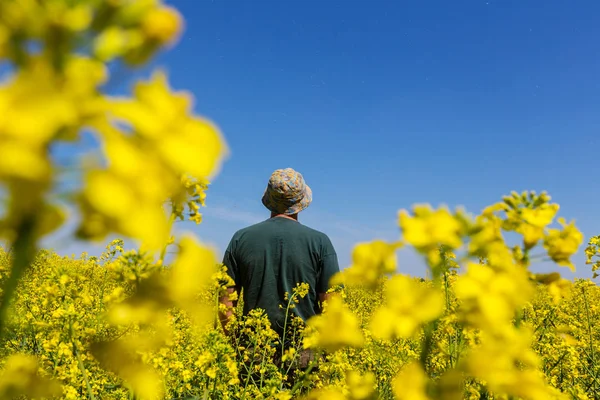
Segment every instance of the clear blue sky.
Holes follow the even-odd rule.
[[[400,234],[396,224],[398,210],[419,203],[461,205],[475,213],[513,190],[546,190],[561,207],[560,215],[570,220],[574,218],[586,237],[600,233],[600,186],[597,181],[600,144],[600,3],[596,1],[414,1],[380,1],[181,0],[171,1],[186,17],[185,33],[176,47],[160,56],[156,63],[167,70],[174,88],[192,91],[196,98],[196,111],[219,124],[232,153],[209,190],[203,225],[183,224],[180,229],[192,229],[203,239],[217,245],[220,257],[234,231],[269,216],[259,201],[272,170],[291,166],[302,173],[315,194],[312,205],[300,215],[301,221],[328,234],[337,249],[342,268],[349,265],[353,243],[379,238],[394,239]],[[399,252],[400,271],[422,275],[424,266],[412,253]],[[577,258],[579,276],[591,275],[583,262],[583,245]]]

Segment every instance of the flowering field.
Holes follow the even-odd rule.
[[[118,324],[134,306],[139,319],[161,305],[152,296],[137,304],[130,301],[154,272],[168,281],[167,270],[135,252],[123,252],[122,243],[115,241],[99,259],[83,255],[78,260],[41,250],[19,286],[1,355],[5,370],[0,380],[2,399],[21,389],[31,396],[38,394],[62,394],[63,398],[130,399],[134,388],[139,398],[294,398],[310,394],[311,398],[370,399],[425,399],[428,384],[431,398],[447,399],[514,398],[595,398],[600,390],[596,381],[598,325],[600,290],[590,280],[532,285],[529,298],[520,305],[517,319],[501,321],[502,307],[527,286],[517,287],[515,279],[483,282],[488,266],[474,263],[468,275],[460,276],[450,253],[441,253],[446,266],[437,285],[433,281],[399,275],[374,282],[371,288],[352,286],[337,290],[343,302],[333,301],[322,322],[327,326],[320,335],[296,322],[290,311],[291,345],[284,351],[267,321],[259,312],[243,319],[239,314],[231,329],[234,335],[226,337],[215,318],[195,330],[188,315],[177,308],[167,308],[153,324]],[[211,307],[228,283],[227,275],[215,268],[210,285],[196,299],[200,307]],[[330,350],[312,371],[297,369],[303,346],[313,344]],[[10,266],[10,254],[0,252],[0,268],[3,284]],[[496,336],[480,325],[488,317],[505,330]],[[121,345],[113,360],[102,355],[108,343],[119,340]],[[476,299],[464,297],[480,290],[479,312],[463,317]],[[289,297],[291,309],[304,293],[301,287]],[[361,247],[357,247],[356,261],[375,261],[360,257]],[[369,246],[370,256],[374,256],[379,244]],[[485,316],[486,302],[492,302],[489,316]],[[436,319],[422,331],[421,322]],[[472,279],[480,279],[477,287]]]
[[[584,246],[588,264],[595,272],[599,267],[600,237],[585,238],[574,223],[558,217],[559,206],[545,193],[511,193],[477,214],[420,204],[398,213],[399,241],[357,243],[350,266],[334,277],[324,313],[304,323],[294,317],[294,308],[311,289],[301,282],[282,305],[288,316],[284,338],[278,339],[259,310],[246,317],[240,316],[241,301],[226,336],[219,322],[220,297],[232,283],[218,265],[218,256],[193,235],[173,235],[175,221],[202,222],[202,209],[211,182],[227,154],[227,141],[213,123],[195,114],[192,95],[171,89],[167,75],[156,69],[149,78],[135,81],[131,95],[113,96],[109,89],[118,73],[132,74],[152,61],[157,52],[175,43],[183,28],[184,17],[158,0],[0,0],[0,124],[0,238],[4,244],[0,254],[0,398],[138,399],[303,398],[346,399],[599,399],[598,288],[592,280],[567,281],[558,274],[561,267],[575,268],[570,258]],[[110,234],[131,239],[139,245],[136,250],[124,249],[122,240],[110,242],[101,257],[66,258],[40,248],[40,241],[63,227],[60,240],[104,241]],[[396,263],[396,252],[411,246],[427,262],[427,279],[408,277]],[[72,150],[90,135],[99,145],[83,154]],[[532,273],[532,264],[549,260],[554,272]]]

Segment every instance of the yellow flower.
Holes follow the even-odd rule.
[[[418,362],[413,361],[403,367],[396,377],[393,378],[392,389],[396,400],[429,400],[429,398],[426,394],[426,388],[428,380],[427,376]]]
[[[402,245],[399,243],[390,243],[380,240],[376,240],[368,243],[360,243],[355,246],[352,255],[352,265],[332,278],[331,285],[341,284],[350,285],[362,285],[373,288],[384,274],[395,273],[397,266],[396,250]]]
[[[133,126],[137,134],[150,139],[159,139],[160,135],[171,136],[171,132],[179,129],[178,125],[186,118],[191,109],[192,99],[188,93],[172,93],[169,89],[165,74],[159,72],[154,74],[150,82],[138,82],[134,89],[135,98],[114,98],[111,103],[110,113],[118,119]],[[191,171],[185,171],[197,176],[205,175],[196,175]]]
[[[213,366],[208,369],[207,368],[206,372],[205,372],[207,376],[211,379],[215,379],[217,374],[217,370],[216,366]]]
[[[13,354],[6,359],[6,364],[0,376],[0,398],[14,398],[18,396],[36,397],[49,397],[56,396],[61,394],[61,385],[56,381],[41,377],[38,373],[38,363],[35,357],[22,354]]]
[[[216,257],[213,250],[197,242],[192,236],[182,238],[180,245],[180,250],[176,259],[171,267],[171,278],[169,286],[171,296],[178,305],[186,310],[196,318],[195,322],[201,324],[205,323],[212,315],[206,308],[196,302],[197,295],[210,286],[212,276],[216,271]]]
[[[523,223],[518,226],[515,231],[523,236],[523,240],[526,248],[529,249],[535,246],[539,240],[543,237],[544,233],[543,228]]]
[[[151,340],[146,340],[142,337],[131,337],[126,340],[120,339],[115,341],[107,342],[94,343],[91,349],[92,353],[104,368],[116,373],[132,388],[137,397],[144,400],[152,400],[163,398],[164,392],[164,387],[161,376],[150,366],[141,362],[134,354],[136,349],[145,350],[145,348]]]
[[[0,87],[0,142],[0,178],[9,179],[21,179],[42,182],[48,181],[52,171],[47,150],[48,143],[60,132],[76,129],[84,122],[82,118],[85,110],[96,100],[95,86],[105,80],[104,74],[98,74],[98,65],[89,60],[87,67],[77,75],[71,74],[73,64],[82,64],[81,58],[71,58],[66,65],[66,76],[61,76],[54,71],[49,63],[43,59],[33,58],[30,62],[30,67],[19,71],[14,78]]]
[[[543,228],[550,224],[554,218],[559,209],[559,204],[554,204],[546,203],[541,205],[536,208],[523,208],[520,215],[523,220],[529,224],[539,228]]]
[[[376,384],[375,375],[371,372],[366,372],[365,374],[361,374],[357,371],[348,371],[346,375],[346,384],[347,384],[351,399],[356,400],[361,400],[370,398],[374,391]]]
[[[48,180],[51,172],[50,161],[48,156],[42,152],[42,148],[35,146],[29,146],[21,141],[11,140],[3,140],[2,146],[0,146],[0,178],[9,179],[22,179],[36,181],[44,181]]]
[[[190,220],[196,223],[196,224],[200,224],[202,222],[203,218],[202,214],[200,213],[195,213],[194,215],[190,216]]]
[[[143,245],[150,249],[160,249],[169,238],[169,227],[166,215],[160,204],[159,198],[141,198],[137,196],[135,190],[139,183],[129,182],[114,174],[110,171],[94,171],[87,176],[87,184],[84,189],[81,206],[85,217],[80,233],[85,237],[98,238],[105,236],[111,229],[127,236],[141,239]]]
[[[344,393],[339,388],[333,387],[314,389],[307,395],[301,398],[304,400],[319,400],[323,399],[330,400],[348,400]]]
[[[510,325],[506,325],[494,334],[482,332],[481,345],[475,349],[468,355],[467,362],[468,371],[474,376],[486,382],[489,388],[494,392],[532,399],[546,399],[553,398],[554,391],[546,385],[542,374],[538,369],[540,362],[539,358],[531,348],[531,332],[523,328],[517,329]]]
[[[146,14],[142,22],[142,29],[145,35],[151,39],[157,40],[158,42],[163,43],[174,40],[180,32],[182,27],[182,19],[179,13],[173,7],[162,7],[158,8],[155,8]]]
[[[405,240],[412,245],[419,251],[426,251],[439,246],[444,245],[450,248],[459,248],[461,245],[461,234],[462,226],[447,209],[443,208],[433,211],[429,205],[418,205],[413,207],[414,216],[411,217],[406,210],[399,211],[399,224]]]
[[[576,269],[570,259],[571,256],[576,253],[583,240],[583,235],[575,226],[573,222],[567,225],[565,220],[562,218],[558,220],[563,229],[550,229],[544,240],[544,247],[553,261],[560,265],[568,266],[573,272]]]
[[[572,282],[568,280],[562,278],[551,282],[548,286],[548,290],[552,298],[554,304],[557,304],[565,298],[570,295],[572,288]]]
[[[109,105],[112,115],[119,121],[130,125],[133,131],[129,136],[104,120],[94,120],[94,127],[106,142],[104,148],[108,161],[108,169],[88,173],[80,205],[85,216],[78,234],[85,238],[100,238],[113,231],[132,237],[141,239],[143,247],[150,250],[161,249],[168,239],[170,227],[162,205],[170,197],[177,204],[181,204],[187,193],[186,181],[180,178],[186,174],[191,174],[200,182],[216,171],[224,153],[225,146],[217,130],[203,120],[188,115],[190,106],[188,96],[170,93],[163,74],[157,74],[152,82],[139,84],[136,88],[136,100],[114,100]]]
[[[221,161],[227,150],[219,131],[209,121],[188,115],[191,109],[191,97],[186,93],[171,93],[164,74],[159,72],[155,74],[150,82],[138,84],[135,89],[135,100],[114,100],[111,107],[111,111],[115,117],[132,126],[136,133],[152,141],[156,151],[172,169],[176,171],[178,175],[189,174],[198,178],[207,178],[217,171]]]
[[[513,259],[512,255],[504,240],[502,233],[502,220],[495,216],[487,216],[483,214],[477,217],[476,222],[476,232],[471,235],[468,250],[471,255],[487,258],[490,265],[503,265],[512,263]]]
[[[292,398],[292,394],[291,396],[290,392],[284,391],[277,393],[274,398],[276,400],[291,400]]]
[[[586,264],[592,265],[591,269],[593,273],[593,278],[596,278],[598,275],[596,271],[600,268],[600,235],[592,237],[589,241],[588,245],[585,249],[586,260]]]
[[[422,324],[434,320],[443,312],[444,302],[442,295],[437,289],[427,287],[425,283],[418,284],[414,278],[404,275],[394,275],[386,284],[385,293],[386,303],[374,312],[370,326],[373,336],[382,339],[388,339],[396,337],[409,338],[416,334]]]
[[[143,41],[142,33],[137,30],[131,29],[123,29],[117,26],[112,26],[105,30],[95,39],[94,46],[94,53],[99,59],[108,61],[125,54],[128,50],[140,46]]]
[[[93,18],[91,6],[86,4],[79,5],[75,5],[64,9],[62,14],[56,21],[66,27],[70,30],[74,32],[83,31],[89,28],[91,22]]]
[[[490,266],[473,263],[468,263],[467,272],[458,278],[455,289],[457,298],[462,301],[463,317],[474,326],[482,328],[493,328],[512,319],[517,308],[525,303],[532,295],[533,288],[529,282],[525,269],[515,265],[504,270],[496,271]]]
[[[558,204],[552,204],[546,203],[534,208],[523,208],[519,209],[520,214],[514,218],[520,219],[524,222],[519,222],[515,229],[515,231],[523,235],[524,241],[526,248],[533,248],[539,240],[544,236],[544,228],[551,223],[559,209]]]
[[[348,308],[343,302],[339,295],[334,295],[327,300],[325,309],[323,314],[311,317],[307,322],[308,327],[313,329],[312,334],[308,335],[304,340],[304,348],[321,348],[327,351],[333,352],[347,346],[356,347],[362,346],[364,342],[364,338],[360,329],[358,319]]]

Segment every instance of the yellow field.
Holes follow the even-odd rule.
[[[105,311],[129,296],[154,268],[134,253],[122,254],[118,242],[100,260],[85,257],[74,259],[42,251],[19,286],[7,337],[2,344],[2,359],[16,364],[11,368],[36,369],[33,359],[9,357],[16,355],[32,355],[38,360],[41,374],[61,384],[64,398],[131,399],[130,386],[99,363],[91,350],[99,343],[118,338],[135,342],[135,352],[118,354],[115,361],[122,366],[128,362],[136,371],[119,370],[121,374],[145,387],[141,394],[154,392],[152,384],[161,383],[155,391],[165,398],[289,398],[304,394],[313,388],[344,387],[343,392],[318,395],[313,391],[314,398],[393,399],[395,391],[398,398],[414,399],[422,397],[415,393],[419,378],[417,374],[404,384],[393,379],[415,360],[423,360],[426,373],[434,383],[449,377],[445,373],[455,370],[469,353],[482,344],[479,330],[462,327],[459,321],[462,304],[457,301],[454,291],[457,277],[455,269],[449,268],[443,275],[443,284],[437,290],[443,300],[443,312],[429,333],[416,332],[414,338],[376,339],[369,330],[373,312],[385,303],[384,284],[379,282],[374,289],[351,287],[342,291],[345,302],[358,318],[364,340],[360,347],[346,347],[328,354],[317,370],[295,376],[293,363],[275,364],[272,355],[281,351],[281,347],[260,315],[239,319],[235,330],[238,335],[245,333],[253,345],[252,350],[225,336],[216,322],[210,322],[200,330],[193,330],[186,314],[174,308],[165,312],[167,335],[161,337],[154,328],[147,330],[143,325],[115,326]],[[456,375],[437,388],[445,390],[435,398],[508,398],[490,391],[490,387],[509,390],[530,398],[543,398],[533,391],[555,388],[572,398],[595,398],[600,390],[594,375],[598,369],[596,341],[600,333],[598,326],[600,291],[591,281],[578,280],[565,298],[554,299],[545,285],[537,285],[531,302],[525,305],[519,317],[519,337],[512,347],[508,345],[493,350],[478,364],[476,373],[494,379],[486,385],[482,379]],[[197,300],[201,304],[215,304],[218,288],[227,281],[222,273],[215,273],[212,287],[201,294]],[[25,384],[26,376],[4,375],[1,381],[0,394],[9,393],[12,385]],[[9,266],[9,254],[1,252],[0,265],[3,281]],[[300,335],[293,342],[296,353],[285,352],[293,361],[302,349],[303,342]],[[432,282],[414,278],[415,289],[430,287]],[[538,379],[548,384],[546,389],[531,387]],[[410,305],[417,314],[423,304]],[[426,339],[428,351],[424,359],[422,353]],[[529,353],[527,340],[531,340],[533,352]],[[289,369],[290,380],[281,379]],[[519,367],[531,364],[531,371]],[[339,329],[332,334],[344,336]]]
[[[0,5],[0,61],[4,76],[0,86],[0,240],[7,245],[0,253],[0,398],[55,397],[73,399],[189,399],[254,398],[387,399],[412,400],[600,398],[598,305],[600,297],[597,285],[591,280],[565,281],[558,272],[532,273],[530,267],[537,261],[551,261],[553,271],[573,266],[572,258],[587,242],[586,259],[594,272],[599,268],[600,237],[584,238],[577,226],[558,217],[559,206],[545,193],[511,193],[477,214],[420,204],[398,213],[399,241],[358,243],[352,255],[352,265],[334,278],[324,313],[304,323],[292,318],[294,305],[308,293],[301,283],[281,306],[290,315],[282,347],[258,309],[246,319],[239,316],[228,328],[235,334],[226,338],[217,322],[218,297],[231,283],[218,265],[218,255],[191,235],[173,235],[173,223],[179,219],[200,223],[207,189],[228,154],[227,142],[215,125],[195,113],[192,94],[173,90],[165,73],[157,69],[148,80],[135,81],[130,95],[116,96],[105,91],[115,82],[115,65],[129,71],[150,64],[157,52],[175,43],[183,27],[183,15],[158,0],[1,0]],[[140,249],[125,252],[121,240],[110,243],[101,258],[70,259],[38,249],[41,242],[69,222],[73,209],[79,217],[74,231],[60,240],[103,241],[110,235],[132,239]],[[398,274],[396,251],[409,246],[426,260],[428,280]],[[86,132],[92,134],[99,145],[92,154],[68,154],[74,159],[60,164],[53,149],[78,144]],[[164,264],[168,248],[174,261]]]

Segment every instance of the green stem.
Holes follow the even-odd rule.
[[[245,381],[244,385],[244,389],[242,393],[241,400],[245,399],[246,395],[247,388],[252,374],[255,361],[256,345],[256,340],[253,340],[251,344],[252,348],[252,359],[249,368],[245,368],[248,374]]]
[[[17,236],[13,244],[14,254],[10,275],[3,288],[2,295],[2,299],[0,305],[0,337],[5,334],[6,321],[10,303],[14,295],[19,282],[21,278],[34,259],[36,251],[34,230],[35,232],[35,217],[32,215],[26,215],[17,228]]]
[[[588,333],[591,363],[592,363],[592,369],[596,368],[595,367],[595,352],[593,344],[593,337],[591,325],[591,321],[588,302],[586,294],[585,287],[582,287],[582,292],[584,300],[584,303],[586,314]],[[595,386],[596,381],[594,379],[594,390],[596,389]]]
[[[223,325],[221,323],[220,309],[219,308],[220,303],[219,299],[220,295],[220,288],[215,291],[215,307],[216,307],[215,311],[214,328],[217,329],[219,325]],[[225,329],[222,330],[225,332]]]
[[[447,271],[445,271],[443,277],[444,275],[444,287],[445,291],[446,309],[448,315],[450,311],[450,301],[448,284],[448,280]],[[450,368],[452,368],[454,364],[454,345],[452,341],[452,336],[450,332],[447,333],[448,341],[448,353],[450,357]]]
[[[260,371],[259,370],[261,378],[260,379],[259,387],[262,391],[264,380],[265,374],[263,370],[263,369],[265,365],[266,359],[267,348],[265,347],[261,358]]]
[[[97,315],[95,316],[96,322],[96,326],[99,332],[100,324],[101,324],[100,320],[100,316],[103,315],[104,311],[104,296],[106,285],[107,280],[108,270],[105,266],[104,268],[104,276],[102,280],[102,286],[101,291],[98,302],[99,306],[99,312],[95,314]]]
[[[281,370],[282,373],[283,371],[283,359],[285,347],[285,342],[287,326],[287,322],[291,303],[294,299],[295,293],[293,293],[288,301],[288,303],[286,309],[286,313],[284,321],[283,334],[282,338],[281,355],[281,361],[282,365],[280,366]]]
[[[83,378],[87,389],[88,395],[90,400],[95,400],[95,397],[88,379],[85,367],[81,358],[78,347],[77,347],[75,339],[73,337],[73,331],[72,324],[70,324],[70,337],[74,353],[78,362],[78,365],[82,373]]]
[[[164,244],[166,245],[162,248],[159,261],[162,263],[164,263],[164,259],[166,255],[167,249],[169,245],[168,244]],[[173,224],[174,224],[176,217],[174,213],[171,213],[168,224],[169,224],[169,232],[171,232]]]
[[[434,325],[435,321],[426,325],[424,329],[425,338],[421,349],[420,358],[420,362],[422,366],[423,370],[426,370],[426,362],[430,352],[433,346],[433,337]]]
[[[217,378],[213,379],[213,383],[211,391],[211,398],[215,398],[214,396],[216,389],[217,379],[215,379]]]
[[[516,311],[514,327],[519,328],[521,325],[522,320],[523,322],[523,314],[522,309],[519,309]]]
[[[300,353],[303,350],[301,349],[296,351],[295,351],[294,355],[290,361],[290,363],[285,373],[286,377],[288,375],[293,365],[294,361],[298,358]],[[294,330],[294,335],[292,339],[292,343],[296,343],[296,330]],[[282,367],[283,365],[283,359],[282,361]]]

